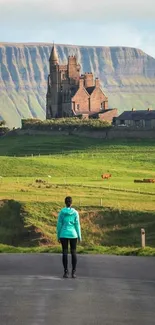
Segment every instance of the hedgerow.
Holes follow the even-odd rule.
[[[111,126],[110,122],[104,121],[102,121],[98,119],[82,119],[78,118],[74,117],[76,118],[61,118],[46,120],[43,121],[38,119],[23,119],[22,122],[22,129],[49,130],[58,130],[56,129],[63,130],[68,129],[77,130],[82,128],[87,129],[94,129],[98,130],[99,129],[103,129],[111,127]]]

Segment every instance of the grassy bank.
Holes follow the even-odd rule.
[[[84,252],[105,253],[112,252],[124,254],[132,253],[133,250],[139,252],[139,248],[141,245],[141,241],[140,234],[141,228],[145,228],[146,232],[146,242],[148,246],[155,248],[155,220],[153,212],[131,211],[114,209],[109,207],[83,207],[75,206],[78,210],[80,215],[82,232],[82,242],[78,252]],[[0,233],[1,243],[4,245],[9,245],[3,250],[8,249],[8,246],[13,246],[18,251],[34,251],[39,252],[46,251],[59,252],[56,234],[56,228],[57,216],[60,209],[61,205],[49,202],[17,202],[13,200],[0,201]]]

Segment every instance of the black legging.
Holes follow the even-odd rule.
[[[70,241],[70,250],[72,258],[72,270],[74,271],[76,270],[77,260],[76,250],[77,242],[77,238],[72,239],[64,238],[60,238],[60,239],[62,246],[62,251],[63,255],[62,256],[62,260],[65,272],[66,271],[68,270],[68,244]]]

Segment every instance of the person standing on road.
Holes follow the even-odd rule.
[[[65,199],[65,201],[66,207],[62,208],[60,212],[59,213],[57,223],[57,238],[60,243],[61,243],[62,247],[62,261],[64,269],[64,273],[63,277],[67,279],[69,275],[68,266],[68,244],[70,241],[70,249],[72,261],[72,278],[76,278],[76,273],[77,257],[76,253],[77,239],[80,243],[81,239],[81,228],[80,224],[79,215],[77,211],[73,208],[72,207],[72,198],[68,195]]]

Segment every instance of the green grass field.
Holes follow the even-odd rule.
[[[0,196],[2,203],[0,209],[0,241],[2,245],[0,250],[5,251],[14,249],[3,245],[9,245],[17,250],[17,246],[23,247],[22,251],[27,249],[40,251],[53,250],[58,251],[55,233],[55,228],[58,210],[64,205],[64,196],[73,195],[74,205],[80,212],[83,236],[83,240],[79,249],[82,252],[108,252],[129,254],[133,249],[135,254],[145,254],[140,249],[140,229],[144,227],[146,231],[146,245],[155,248],[155,184],[139,183],[134,183],[134,179],[155,178],[155,146],[153,140],[112,140],[94,139],[71,136],[21,136],[0,138]],[[101,174],[108,172],[112,174],[111,179],[102,181]],[[155,254],[155,249],[148,249],[146,254]],[[19,204],[20,208],[16,209]]]

